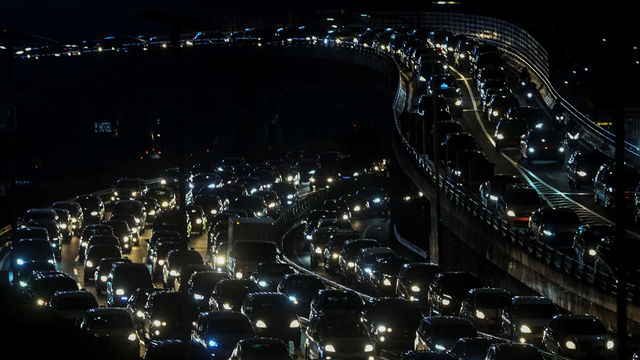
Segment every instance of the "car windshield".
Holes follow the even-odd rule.
[[[569,321],[564,321],[562,327],[562,331],[564,334],[577,335],[604,335],[609,334],[604,326],[599,320],[595,319],[573,319]]]
[[[92,317],[90,324],[91,330],[104,329],[116,329],[129,328],[133,329],[134,325],[128,313],[124,312],[120,314],[97,314]]]
[[[573,212],[567,212],[561,211],[559,212],[553,212],[544,217],[544,222],[547,224],[571,224],[580,223],[580,220],[577,214]]]
[[[538,304],[520,304],[517,309],[517,313],[519,318],[524,319],[549,319],[558,314],[558,310],[553,304],[545,303],[540,303]]]
[[[530,192],[519,192],[511,193],[507,201],[510,205],[523,204],[521,205],[536,204],[541,204],[541,200],[539,196],[534,190]]]
[[[290,358],[288,351],[285,347],[280,344],[252,344],[248,345],[244,345],[242,349],[242,359],[250,359],[248,360],[257,359],[263,360],[278,359],[286,359]]]
[[[332,295],[325,297],[322,307],[323,307],[323,311],[340,310],[344,310],[359,309],[362,305],[358,297],[350,296],[346,294],[342,295]]]
[[[276,265],[272,266],[264,266],[260,268],[259,273],[260,276],[273,277],[281,277],[287,274],[291,274],[295,273],[294,269],[287,265],[279,266],[280,265]]]
[[[509,295],[505,293],[500,294],[477,294],[476,301],[476,306],[479,308],[493,308],[500,309],[504,308],[510,299]]]
[[[64,311],[67,310],[85,310],[98,307],[99,305],[94,297],[88,296],[62,296],[58,298],[56,306],[56,310]]]
[[[243,321],[239,319],[210,319],[208,322],[208,327],[210,330],[217,331],[226,335],[233,334],[253,334],[253,329],[249,321],[245,320]]]
[[[337,321],[333,322],[323,322],[321,330],[321,335],[324,337],[367,337],[364,327],[359,321]]]
[[[457,339],[465,337],[475,337],[478,335],[471,324],[467,324],[461,323],[457,324],[446,323],[442,324],[434,324],[433,329],[434,335],[440,338],[453,338]]]

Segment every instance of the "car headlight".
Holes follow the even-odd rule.
[[[476,310],[476,318],[481,319],[485,319],[485,315],[482,311],[478,310]]]
[[[204,296],[200,294],[194,294],[194,298],[197,300],[203,300],[204,298]]]
[[[361,209],[361,207],[357,205],[354,207],[354,211],[360,211]]]
[[[202,224],[202,219],[198,218],[197,220],[196,218],[196,224]]]
[[[209,340],[208,342],[208,346],[211,347],[216,347],[220,344],[218,343],[217,342],[213,340]]]
[[[266,287],[268,285],[266,281],[259,281],[258,284],[261,287]]]
[[[160,265],[160,266],[164,265],[164,260],[160,259],[159,261],[158,259],[158,265]]]
[[[567,349],[574,350],[576,349],[576,345],[573,341],[569,340],[570,341],[566,341],[565,345]]]
[[[232,310],[232,306],[229,304],[228,303],[224,303],[223,305],[223,309],[226,310]],[[263,326],[266,327],[266,326],[267,325]]]
[[[388,279],[384,279],[383,284],[383,285],[387,286],[391,286],[392,284],[390,280]]]
[[[437,344],[435,346],[436,350],[441,351],[445,351],[446,349],[443,345]]]
[[[500,133],[498,133],[497,135],[496,133],[496,138],[500,140],[504,139],[504,135]]]
[[[450,300],[445,298],[443,298],[442,301],[443,306],[447,306],[450,305]]]
[[[293,302],[294,304],[298,304],[298,302],[295,296],[289,296],[289,300]]]
[[[455,106],[461,106],[462,104],[462,100],[458,99],[455,101]]]
[[[416,292],[420,292],[420,290],[421,290],[419,286],[415,285],[414,285],[412,286],[411,287],[411,291]]]
[[[67,228],[67,224],[63,224],[65,223],[61,224],[60,225],[61,229],[66,229]]]
[[[259,328],[267,328],[267,326],[265,322],[261,320],[258,320],[256,323],[256,327]]]
[[[23,265],[24,263],[25,262],[21,259],[17,259],[16,263],[19,265]]]
[[[97,211],[93,211],[89,214],[91,214],[91,216],[98,216],[99,213]]]
[[[587,173],[584,171],[579,171],[575,172],[580,176],[583,177],[587,176]]]
[[[554,234],[554,233],[548,230],[543,230],[543,234],[547,236],[553,236]]]
[[[225,258],[221,256],[218,256],[216,259],[216,263],[219,265],[224,265],[225,263]]]
[[[172,276],[179,276],[180,272],[179,274],[179,271],[175,270],[170,270],[169,274]]]
[[[166,201],[163,201],[162,203],[162,207],[168,207],[169,205],[170,204]]]
[[[588,252],[589,255],[592,256],[596,256],[597,253],[595,249],[589,249]]]
[[[523,333],[530,333],[532,332],[530,328],[526,325],[522,325],[520,328],[520,332]]]
[[[93,267],[93,264],[89,259],[85,264],[86,267],[91,268]]]
[[[566,150],[565,149],[564,147],[559,147],[558,151],[562,153]]]
[[[528,150],[528,152],[532,153],[536,150],[532,147],[530,147],[526,150]]]
[[[108,277],[104,275],[100,277],[100,281],[102,282],[106,282],[108,278]]]
[[[606,345],[607,349],[612,350],[615,346],[615,344],[613,340],[608,340],[606,343]]]
[[[496,117],[499,115],[498,111],[493,111],[492,114],[495,118]]]
[[[364,349],[365,352],[370,352],[374,350],[373,346],[371,344],[367,344]]]
[[[242,279],[243,277],[243,276],[242,272],[237,272],[235,275],[237,279]]]
[[[292,328],[299,328],[300,326],[300,324],[298,320],[294,320],[290,323],[289,327]]]
[[[325,351],[330,352],[335,352],[335,350],[334,346],[330,345],[326,345],[325,347]]]
[[[507,215],[511,217],[515,217],[516,215],[514,211],[512,210],[508,210],[507,213]]]

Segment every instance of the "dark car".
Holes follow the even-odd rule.
[[[65,273],[53,273],[43,272],[35,276],[26,290],[26,293],[34,305],[39,306],[47,306],[55,291],[73,291],[80,290],[80,286],[73,277]]]
[[[81,330],[103,340],[104,346],[114,347],[118,349],[122,349],[121,355],[125,358],[132,356],[139,356],[140,350],[140,341],[133,322],[126,309],[120,308],[94,308],[86,311],[85,315],[80,324]]]
[[[520,141],[520,150],[521,158],[525,160],[528,165],[534,161],[551,161],[563,163],[565,159],[565,148],[561,138],[555,130],[545,129],[534,129],[528,131]]]
[[[297,162],[295,166],[299,169],[300,175],[300,182],[309,182],[310,177],[314,174],[316,170],[320,168],[320,162],[316,159],[304,159]]]
[[[363,304],[359,294],[353,291],[336,289],[323,289],[317,291],[311,301],[308,318],[311,319],[316,316],[323,314],[344,314],[359,315],[363,308]]]
[[[447,165],[447,171],[452,180],[466,188],[468,191],[476,192],[481,184],[490,179],[494,174],[495,163],[490,162],[484,153],[478,150],[466,150],[457,152],[454,159],[451,159]]]
[[[122,257],[122,253],[120,248],[118,245],[98,244],[92,246],[88,248],[84,262],[84,282],[87,283],[93,278],[95,273],[95,269],[99,262],[102,258],[115,257]]]
[[[609,159],[606,155],[599,151],[593,150],[577,150],[572,153],[567,162],[567,177],[569,184],[577,188],[581,188],[583,186],[590,188],[593,184],[594,179],[598,171],[603,164],[609,163]]]
[[[372,296],[396,296],[398,275],[400,271],[410,260],[404,257],[392,257],[390,258],[378,258],[371,267],[370,280],[370,292]]]
[[[22,226],[29,227],[35,227],[44,228],[47,230],[48,238],[51,247],[55,255],[57,260],[61,260],[62,246],[62,240],[63,236],[59,229],[58,222],[51,220],[30,220],[29,222],[21,224]]]
[[[176,196],[172,188],[161,186],[155,186],[149,188],[146,196],[150,197],[155,199],[161,207],[162,210],[171,209],[176,206]]]
[[[465,132],[460,133],[450,133],[445,136],[440,146],[440,158],[441,162],[445,167],[450,162],[456,160],[456,153],[467,150],[482,150],[476,143],[472,134]]]
[[[83,210],[83,214],[84,224],[98,224],[103,218],[105,210],[104,204],[99,196],[88,194],[75,196],[75,202],[79,203]]]
[[[153,254],[152,258],[150,262],[151,266],[151,270],[154,281],[157,281],[163,278],[163,271],[167,256],[170,251],[178,249],[182,247],[181,243],[174,238],[173,238],[166,241],[162,238],[153,248]]]
[[[368,247],[360,250],[354,261],[354,276],[356,284],[356,289],[366,293],[370,292],[371,288],[370,278],[372,273],[372,269],[377,260],[396,257],[398,256],[394,250],[388,247]]]
[[[135,200],[118,200],[113,207],[111,215],[112,217],[117,214],[122,214],[133,215],[134,221],[129,225],[134,233],[138,234],[144,232],[146,225],[146,218],[147,214],[144,206],[141,201]]]
[[[531,214],[528,231],[534,238],[555,249],[566,254],[570,254],[574,236],[580,225],[582,224],[577,214],[574,209],[559,207],[541,207]]]
[[[342,249],[339,254],[338,262],[338,266],[340,274],[340,279],[343,284],[349,284],[354,279],[355,271],[355,260],[361,249],[369,247],[379,247],[380,243],[374,239],[358,239],[356,240],[348,240],[343,244]]]
[[[236,197],[233,207],[241,209],[248,209],[258,217],[266,217],[268,210],[268,206],[262,197],[258,196],[250,195],[244,195],[237,198]]]
[[[506,342],[499,338],[475,337],[471,337],[469,338],[460,338],[450,349],[449,353],[459,360],[482,360],[486,357],[488,349],[494,344]]]
[[[192,274],[188,282],[189,292],[195,299],[200,311],[207,311],[209,308],[209,297],[219,282],[224,279],[228,279],[228,275],[224,272],[206,270],[204,271],[198,271]]]
[[[77,290],[73,291],[56,291],[53,295],[49,303],[50,308],[70,322],[73,326],[77,326],[77,323],[82,320],[87,310],[100,307],[99,306],[97,299],[91,292],[84,290]]]
[[[532,212],[544,205],[543,200],[534,188],[528,185],[522,184],[511,184],[506,187],[504,195],[498,197],[497,206],[497,211],[500,217],[509,225],[517,227],[527,227],[529,223],[530,217]]]
[[[507,185],[520,183],[522,182],[518,176],[507,174],[494,174],[489,180],[480,185],[479,190],[481,200],[484,206],[492,210],[496,208],[498,199],[505,194]]]
[[[63,241],[67,242],[71,241],[71,238],[73,234],[71,227],[72,225],[71,213],[66,209],[56,208],[52,208],[56,213],[58,217],[58,222]]]
[[[104,291],[107,289],[107,283],[109,274],[114,263],[132,263],[132,259],[126,258],[112,257],[114,258],[105,258],[101,259],[96,267],[94,277],[96,294],[100,295]]]
[[[355,195],[363,197],[369,204],[369,212],[374,212],[379,215],[388,215],[390,197],[387,191],[380,187],[363,187],[356,191]]]
[[[143,335],[147,341],[181,338],[183,324],[186,323],[191,327],[192,323],[196,322],[199,312],[197,306],[193,297],[189,297],[189,301],[187,305],[188,319],[182,319],[182,311],[176,311],[176,309],[181,309],[183,302],[183,297],[180,292],[170,291],[157,291],[150,294],[145,305],[142,314],[143,322]]]
[[[628,235],[621,246],[619,241],[616,240],[616,236],[608,236],[600,240],[596,250],[594,265],[595,269],[600,272],[615,278],[619,275],[620,269],[623,265],[626,271],[627,283],[636,285],[640,285],[640,263],[636,255],[640,249],[640,239]],[[624,252],[620,257],[620,251]],[[622,246],[622,249],[618,248]]]
[[[450,271],[436,274],[428,289],[429,293],[430,315],[448,315],[455,316],[459,315],[461,303],[464,297],[470,289],[484,287],[477,275],[470,272],[462,272]]]
[[[340,197],[339,200],[344,200],[348,205],[351,210],[352,219],[361,219],[366,218],[369,210],[370,204],[363,196],[354,194],[348,194]]]
[[[165,286],[173,289],[175,285],[175,281],[181,274],[182,259],[183,249],[173,249],[168,252],[162,272],[162,276]],[[196,250],[192,248],[187,249],[187,264],[204,264],[204,260],[201,254]]]
[[[247,294],[260,291],[259,287],[256,283],[249,279],[224,279],[219,281],[214,289],[210,294],[209,301],[209,307],[210,311],[239,311]]]
[[[507,111],[511,108],[520,106],[518,98],[514,94],[508,93],[506,94],[501,94],[497,96],[493,96],[486,109],[487,109],[486,117],[489,122],[492,126],[496,126],[500,120],[504,117]]]
[[[277,287],[277,292],[286,295],[293,304],[299,317],[306,316],[309,312],[311,302],[316,293],[320,290],[325,289],[324,283],[320,277],[314,275],[300,274],[286,274]]]
[[[416,338],[414,348],[416,350],[425,350],[445,352],[451,348],[460,338],[477,337],[478,333],[471,322],[466,318],[454,316],[429,316],[422,319],[416,331]]]
[[[106,302],[107,306],[116,307],[125,307],[130,296],[139,288],[146,288],[153,287],[153,282],[149,270],[145,264],[135,263],[114,263],[107,277],[106,290]]]
[[[286,275],[296,273],[295,269],[291,265],[282,263],[269,262],[267,263],[260,263],[249,278],[254,281],[259,286],[262,291],[271,292],[276,292],[279,283],[283,280]]]
[[[241,307],[241,312],[247,316],[251,321],[257,336],[261,337],[278,338],[286,343],[293,342],[294,348],[299,348],[301,341],[301,333],[300,324],[293,303],[286,295],[278,293],[263,292],[261,293],[255,292],[247,295]]]
[[[73,235],[78,236],[83,226],[83,222],[84,218],[82,208],[78,202],[72,201],[61,201],[55,202],[52,206],[52,208],[57,209],[65,209],[69,211],[71,218],[71,231]]]
[[[417,305],[413,302],[404,299],[383,297],[384,298],[370,298],[364,305],[361,319],[372,341],[376,355],[379,355],[383,349],[408,349],[413,347],[415,339],[415,333],[421,320],[423,317]]]
[[[249,338],[255,337],[255,333],[251,323],[245,315],[239,312],[233,311],[216,311],[212,312],[203,312],[199,314],[195,327],[192,332],[192,338],[206,346],[212,356],[225,359],[229,358],[238,341]]]
[[[84,227],[81,235],[79,241],[78,251],[79,259],[82,260],[84,259],[85,253],[88,243],[90,237],[96,235],[108,235],[115,236],[113,229],[111,226],[104,224],[89,224]]]
[[[544,330],[554,316],[560,314],[557,306],[548,298],[541,296],[513,296],[503,310],[502,321],[502,331],[503,337],[512,339],[516,342],[535,344],[541,344]]]
[[[428,310],[428,288],[436,274],[442,271],[440,266],[432,263],[424,262],[411,262],[406,264],[399,270],[397,278],[397,296],[416,303],[423,311]]]
[[[507,120],[511,120],[518,119],[525,122],[528,130],[535,129],[540,129],[544,127],[549,122],[546,117],[542,109],[534,107],[526,106],[519,106],[521,107],[510,108],[507,112],[505,116]]]
[[[336,314],[323,314],[311,318],[306,330],[305,339],[304,351],[306,359],[359,359],[372,358],[374,354],[374,348],[364,326],[356,315]]]
[[[501,288],[476,288],[470,290],[463,299],[460,311],[460,316],[466,318],[474,325],[475,329],[481,332],[496,335],[501,331],[501,327],[502,313],[506,305],[511,299],[511,295],[509,291]]]
[[[619,170],[616,165],[603,164],[598,171],[594,180],[594,199],[597,205],[602,201],[605,208],[610,208],[616,204],[618,196],[624,196],[623,202],[627,208],[634,206],[635,200],[635,191],[640,183],[640,172],[632,166],[628,164],[624,164],[623,172],[624,186],[624,190],[616,189],[616,172]]]
[[[617,347],[614,338],[599,319],[592,315],[570,314],[562,314],[554,317],[544,331],[542,342],[545,350],[555,354],[577,360],[597,358],[604,359],[618,359]]]
[[[496,149],[511,148],[518,148],[520,145],[521,138],[527,133],[528,128],[526,122],[520,118],[510,119],[504,118],[497,122],[493,136],[493,141],[494,139]]]
[[[612,224],[584,224],[579,227],[574,236],[572,245],[574,258],[582,263],[590,266],[594,266],[597,246],[598,246],[603,238],[616,235],[616,227]]]
[[[120,178],[113,186],[111,201],[117,202],[122,199],[135,199],[140,196],[144,195],[147,189],[147,186],[143,179],[137,178]]]
[[[119,239],[119,243],[122,250],[126,254],[130,253],[133,246],[134,235],[130,228],[128,223],[123,220],[109,220],[102,223],[111,227],[115,236]]]

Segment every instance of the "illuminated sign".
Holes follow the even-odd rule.
[[[94,126],[96,134],[97,133],[111,133],[112,131],[110,122],[102,122],[100,123],[96,122]]]

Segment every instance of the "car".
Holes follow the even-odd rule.
[[[527,124],[527,130],[536,129],[541,129],[545,127],[545,124],[549,124],[549,121],[541,108],[534,107],[528,106],[521,106],[519,107],[510,108],[505,115],[505,118],[510,121],[510,120],[519,119],[523,121]]]
[[[120,178],[112,187],[111,201],[116,202],[122,199],[135,199],[140,196],[143,196],[147,190],[147,186],[145,182],[140,178]]]
[[[266,190],[260,190],[253,194],[262,197],[267,205],[267,216],[275,218],[280,214],[282,203],[276,191],[270,189]]]
[[[397,280],[399,272],[410,260],[404,257],[393,257],[391,258],[383,258],[377,259],[371,268],[370,280],[370,294],[373,296],[397,296]]]
[[[185,210],[182,210],[175,208],[163,210],[161,213],[156,215],[153,224],[153,228],[154,232],[160,230],[171,230],[176,231],[180,234],[184,233],[188,237],[184,240],[189,241],[191,232],[191,222],[189,213]]]
[[[510,301],[512,296],[509,291],[501,288],[477,288],[469,290],[462,301],[460,312],[460,316],[466,318],[473,324],[475,329],[478,331],[495,335],[501,331],[501,327],[502,313],[508,301]]]
[[[131,214],[119,213],[115,213],[117,214],[112,213],[108,220],[126,221],[131,231],[132,235],[130,242],[131,246],[135,246],[139,245],[139,240],[141,232],[142,232],[141,227],[136,220],[136,216]]]
[[[553,317],[547,327],[545,327],[542,342],[545,350],[554,354],[578,360],[597,357],[603,359],[617,359],[617,348],[616,343],[613,337],[598,318],[592,315],[572,314],[560,314]]]
[[[527,227],[529,223],[532,212],[544,205],[543,200],[537,192],[535,188],[525,184],[510,184],[506,186],[504,194],[498,197],[497,204],[497,210],[499,218],[509,226],[518,227]]]
[[[529,129],[520,142],[520,153],[521,157],[527,164],[531,164],[534,161],[548,161],[564,163],[565,159],[565,147],[559,135],[555,130],[547,129]]]
[[[371,297],[364,304],[361,319],[373,344],[376,355],[379,355],[383,349],[408,349],[413,347],[415,339],[415,333],[418,326],[423,317],[419,308],[415,303],[404,299],[387,297],[375,298]]]
[[[71,218],[71,231],[74,236],[78,236],[83,226],[83,221],[84,217],[82,208],[78,202],[72,201],[59,201],[54,203],[51,207],[55,209],[65,209],[69,211]]]
[[[184,355],[184,346],[181,339],[166,339],[164,340],[153,340],[148,342],[145,347],[145,351],[142,360],[169,360],[178,358]],[[211,355],[207,348],[201,343],[191,339],[189,346],[190,360],[211,360]]]
[[[223,279],[218,282],[214,289],[210,294],[209,301],[209,311],[239,311],[247,294],[260,291],[259,286],[253,281],[249,279],[233,279]]]
[[[244,209],[249,209],[255,216],[259,218],[267,216],[268,210],[268,206],[262,197],[255,195],[243,195],[236,198],[234,202],[233,208]]]
[[[104,204],[99,196],[94,195],[90,194],[76,195],[75,202],[79,203],[82,208],[84,224],[99,224],[102,220],[104,216],[105,209]]]
[[[444,315],[455,316],[459,315],[461,304],[464,297],[470,289],[483,287],[482,283],[476,274],[470,272],[456,271],[447,271],[436,274],[428,289],[428,294],[430,309],[430,315]]]
[[[164,267],[167,257],[168,253],[173,250],[180,249],[183,245],[178,241],[174,241],[176,240],[171,238],[166,241],[162,238],[153,248],[153,253],[151,261],[150,260],[152,277],[155,282],[163,278],[163,271]]]
[[[388,214],[390,198],[388,192],[384,189],[380,187],[375,187],[365,187],[361,188],[356,191],[355,195],[361,196],[369,203],[369,207],[367,215],[372,212],[374,212],[379,215],[386,215]]]
[[[85,284],[90,282],[88,281],[94,278],[96,267],[102,258],[117,257],[122,257],[122,253],[120,248],[118,245],[100,244],[90,246],[87,250],[86,255],[84,261],[84,271],[83,269],[84,278],[83,279]]]
[[[519,100],[514,94],[510,93],[505,93],[492,97],[488,104],[486,108],[487,112],[485,115],[490,125],[495,127],[504,116],[510,108],[520,106]]]
[[[191,231],[196,233],[200,235],[203,235],[207,228],[207,224],[208,220],[207,216],[202,206],[198,205],[186,205],[185,208],[189,215],[189,219],[191,222]]]
[[[181,269],[181,276],[176,277],[174,280],[173,290],[174,288],[177,292],[181,290],[181,285],[183,280],[186,280],[186,285],[188,286],[190,277],[194,274],[198,272],[209,271],[214,271],[214,269],[211,265],[205,264],[188,264],[185,269],[183,266]]]
[[[50,208],[46,209],[39,209],[33,208],[26,211],[26,215],[22,218],[22,222],[25,224],[31,221],[37,220],[54,221],[60,229],[60,220],[58,215],[55,210]]]
[[[87,310],[100,307],[96,298],[91,292],[84,290],[74,290],[72,291],[56,291],[49,302],[49,307],[74,325],[79,321],[82,320]]]
[[[354,194],[347,194],[340,197],[339,200],[345,201],[348,205],[351,212],[352,219],[362,219],[366,218],[370,208],[370,204],[363,196]]]
[[[137,263],[114,263],[107,277],[106,288],[106,305],[110,307],[126,307],[129,297],[139,288],[146,288],[153,287],[153,282],[149,270],[145,264]]]
[[[97,245],[116,245],[122,251],[119,240],[116,236],[108,235],[92,235],[87,243],[87,247],[85,251],[85,260],[88,251],[92,246]]]
[[[515,359],[515,358],[523,360],[542,360],[546,358],[538,348],[532,344],[512,343],[500,343],[491,345],[487,350],[485,360]]]
[[[519,148],[521,139],[527,132],[528,128],[526,122],[520,118],[511,119],[503,118],[496,123],[494,132],[492,138],[495,144],[496,149],[513,148]]]
[[[604,224],[586,224],[579,226],[574,236],[572,246],[574,258],[584,264],[592,267],[595,265],[596,247],[600,244],[600,240],[606,237],[616,235],[616,228],[614,224],[602,223]]]
[[[480,337],[470,337],[468,338],[460,338],[450,349],[449,353],[459,360],[474,360],[485,359],[488,349],[494,344],[504,343],[506,341],[500,338]]]
[[[46,271],[44,272],[38,273],[28,282],[28,286],[25,291],[32,304],[36,306],[47,306],[53,295],[57,291],[74,291],[81,290],[80,286],[73,277],[68,274],[59,272],[50,272]]]
[[[265,263],[260,263],[251,275],[250,278],[252,280],[259,286],[262,291],[269,292],[276,292],[279,284],[287,274],[296,274],[295,270],[290,264],[271,262],[267,262]]]
[[[144,317],[143,309],[148,299],[149,295],[157,291],[165,291],[166,289],[151,287],[141,288],[136,289],[134,293],[130,296],[127,302],[126,308],[129,314],[133,320],[136,328],[139,333],[143,333],[143,315]]]
[[[182,324],[186,323],[190,325],[197,321],[199,312],[194,298],[189,296],[187,307],[187,319],[182,318],[182,311],[176,311],[176,309],[181,309],[183,302],[183,297],[180,292],[172,291],[155,291],[150,294],[144,307],[142,313],[142,332],[146,342],[156,340],[160,340],[180,338],[182,333]]]
[[[429,93],[434,93],[443,97],[446,101],[450,113],[455,116],[461,116],[463,109],[462,93],[454,76],[449,74],[437,74],[432,76],[429,85]]]
[[[379,247],[380,243],[374,239],[356,239],[354,240],[349,240],[345,241],[339,254],[338,261],[338,266],[340,274],[340,279],[343,284],[349,284],[355,279],[355,261],[361,249],[369,247]]]
[[[570,254],[574,236],[579,227],[582,223],[576,211],[570,208],[564,207],[541,207],[532,213],[530,218],[528,230],[529,234],[535,239],[565,254]]]
[[[479,195],[484,206],[492,210],[496,209],[499,197],[504,195],[508,184],[517,184],[522,182],[517,175],[505,174],[495,174],[487,181],[486,181],[479,186]]]
[[[277,286],[277,292],[286,295],[293,304],[296,311],[299,317],[309,314],[310,306],[312,299],[318,291],[326,288],[324,283],[320,277],[314,275],[304,274],[286,274]]]
[[[615,279],[618,277],[621,268],[624,268],[626,272],[626,282],[637,286],[640,285],[640,264],[635,255],[640,248],[640,239],[632,236],[627,236],[621,249],[619,250],[620,242],[616,240],[616,235],[602,238],[596,249],[596,253],[594,261],[594,268],[599,272],[608,275]],[[620,257],[620,251],[625,252]]]
[[[398,256],[394,250],[388,247],[368,247],[360,249],[360,250],[355,258],[354,263],[353,271],[357,291],[368,292],[371,290],[370,277],[372,272],[372,268],[377,259],[392,258]]]
[[[170,288],[174,288],[175,281],[181,274],[182,259],[183,249],[173,249],[168,252],[165,261],[162,272],[163,283]],[[187,251],[187,264],[204,264],[204,260],[201,254],[196,250],[190,247]]]
[[[114,263],[132,263],[132,260],[128,258],[112,257],[114,258],[102,258],[98,263],[95,269],[94,277],[96,294],[99,295],[107,289],[107,282],[109,274]]]
[[[209,270],[199,271],[192,274],[189,280],[188,285],[189,290],[187,291],[195,298],[199,311],[207,311],[209,308],[209,297],[219,282],[224,279],[228,279],[228,275],[224,272]]]
[[[72,224],[71,215],[68,209],[52,208],[56,213],[58,217],[58,222],[62,236],[62,241],[70,242],[73,232],[71,228]]]
[[[324,314],[343,314],[360,315],[363,308],[363,304],[361,298],[356,292],[348,290],[332,289],[322,289],[317,291],[311,301],[309,312],[308,319],[312,319],[316,316]]]
[[[128,254],[132,251],[134,235],[130,228],[128,223],[124,220],[109,220],[107,221],[103,221],[103,224],[111,226],[114,234],[119,240],[119,244],[124,254]]]
[[[374,348],[372,343],[364,326],[356,315],[349,316],[344,314],[321,314],[310,319],[310,321],[306,329],[305,338],[304,351],[306,359],[332,359],[336,358],[343,359],[371,359],[374,354]]]
[[[416,303],[422,311],[428,311],[429,306],[428,299],[428,288],[436,274],[441,272],[442,268],[437,264],[426,262],[411,262],[405,264],[398,272],[396,291],[397,296]]]
[[[143,204],[146,214],[146,218],[147,224],[152,223],[155,218],[156,214],[160,213],[162,210],[161,206],[155,198],[152,198],[145,195],[136,199]]]
[[[29,262],[45,262],[55,266],[57,264],[55,255],[48,240],[40,238],[25,238],[12,242],[11,255],[15,262],[15,265],[19,268]]]
[[[293,302],[285,295],[280,293],[264,292],[254,292],[248,294],[242,304],[241,308],[241,312],[248,317],[252,324],[256,335],[260,337],[276,338],[288,344],[292,342],[294,349],[300,347],[301,341],[301,334],[300,323],[296,314]]]
[[[80,324],[80,329],[85,332],[105,340],[105,346],[112,346],[123,350],[122,357],[139,355],[140,351],[140,340],[132,320],[125,308],[94,308],[87,310]]]
[[[594,200],[596,204],[602,203],[606,209],[610,208],[616,205],[617,201],[616,197],[622,193],[624,197],[623,202],[626,208],[634,207],[635,199],[635,191],[640,183],[640,172],[629,164],[624,164],[623,168],[624,180],[624,191],[616,190],[616,180],[618,168],[615,164],[602,164],[594,179]]]
[[[233,350],[229,360],[260,360],[264,359],[277,360],[293,360],[297,359],[297,355],[289,355],[289,347],[286,343],[279,339],[273,338],[247,338],[239,341]]]
[[[201,312],[198,317],[195,328],[192,331],[192,339],[201,343],[205,346],[214,357],[219,358],[228,359],[238,342],[244,339],[255,337],[255,333],[251,323],[247,317],[240,312],[234,311],[214,311],[212,312]]]
[[[478,333],[471,322],[466,318],[455,316],[428,316],[423,318],[417,328],[415,337],[414,350],[424,350],[445,352],[451,348],[461,338],[477,337]]]
[[[113,219],[115,215],[124,214],[133,216],[133,222],[129,221],[129,225],[133,232],[137,235],[142,233],[145,231],[146,225],[147,219],[146,221],[147,213],[145,207],[141,201],[135,200],[120,200],[115,203],[111,212],[111,218]]]
[[[461,133],[450,133],[445,136],[440,146],[440,159],[443,166],[445,166],[456,159],[456,153],[461,151],[470,150],[483,150],[476,143],[472,134],[467,132],[463,132]]]
[[[556,305],[549,299],[543,296],[513,296],[504,308],[502,316],[501,332],[503,336],[519,343],[527,343],[537,345],[541,345],[544,329],[549,323],[554,316],[560,313]]]
[[[169,187],[161,186],[153,186],[148,189],[146,196],[155,199],[161,207],[162,210],[171,209],[175,207],[177,199],[173,189]]]
[[[295,186],[283,182],[272,185],[271,190],[276,192],[278,196],[281,200],[282,204],[290,206],[297,202],[298,198],[298,191]]]
[[[589,190],[593,185],[594,179],[601,166],[610,162],[610,159],[602,152],[595,150],[575,150],[570,156],[567,162],[567,179],[570,185],[571,185],[578,189],[585,185]]]
[[[62,252],[62,240],[63,236],[59,229],[57,222],[50,220],[31,220],[27,223],[23,223],[22,226],[28,227],[32,227],[45,228],[47,231],[48,238],[51,248],[54,253],[56,259],[58,262],[61,258]]]
[[[481,184],[490,179],[494,175],[495,163],[490,162],[484,153],[479,150],[464,150],[456,152],[455,157],[447,163],[446,170],[452,180],[463,187],[472,192],[477,192]]]
[[[79,260],[83,260],[85,255],[86,250],[88,246],[88,242],[91,236],[98,235],[108,235],[115,236],[113,229],[110,225],[102,224],[88,224],[83,228],[82,233],[79,239],[78,252]]]

